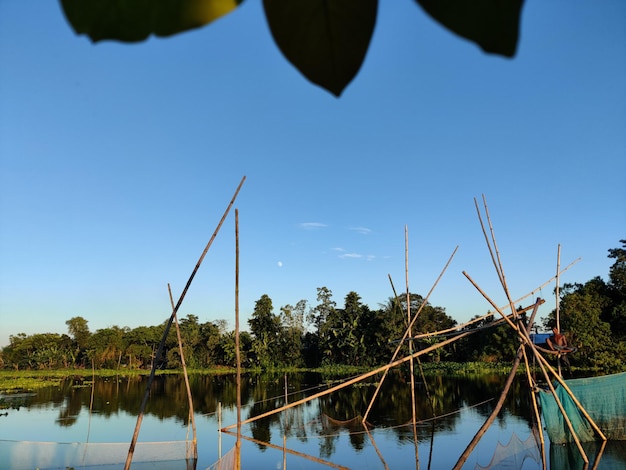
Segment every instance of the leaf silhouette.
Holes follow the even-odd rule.
[[[85,34],[94,42],[105,40],[117,40],[125,42],[134,42],[143,41],[151,35],[160,36],[169,36],[192,29],[201,27],[229,13],[237,7],[243,0],[82,0],[61,0],[62,8],[67,19],[77,34]]]
[[[515,55],[518,42],[520,17],[523,0],[416,0],[428,14],[448,29],[459,35],[476,43],[486,52],[511,57]]]
[[[376,22],[378,0],[264,0],[263,4],[271,33],[277,45],[287,59],[291,63],[310,81],[339,96],[358,72],[366,55]]]

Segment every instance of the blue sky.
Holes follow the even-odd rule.
[[[271,296],[275,310],[304,298],[315,306],[317,287],[328,286],[340,308],[348,291],[355,291],[373,309],[393,295],[388,274],[399,292],[405,290],[405,225],[409,236],[409,280],[411,291],[426,295],[457,245],[460,249],[430,299],[461,323],[491,307],[461,273],[465,270],[498,304],[506,304],[483,238],[473,201],[485,193],[509,288],[516,299],[555,276],[559,243],[562,268],[580,256],[581,260],[561,277],[562,282],[582,282],[608,273],[607,251],[626,237],[626,2],[528,1],[523,10],[520,45],[514,60],[483,54],[477,47],[440,27],[411,0],[381,0],[375,33],[361,71],[339,99],[307,81],[282,57],[267,28],[259,1],[249,1],[229,15],[204,28],[169,38],[128,45],[112,42],[94,44],[72,32],[57,2],[0,1],[0,347],[15,333],[67,332],[65,321],[77,315],[87,318],[91,331],[111,326],[156,325],[170,316],[167,282],[177,298],[244,174],[247,178],[235,205],[239,212],[240,252],[240,308],[243,326],[262,294]],[[178,314],[195,314],[203,321],[227,319],[234,328],[235,229],[233,209],[210,250]],[[553,284],[536,294],[549,300],[539,313],[543,317],[554,307]]]

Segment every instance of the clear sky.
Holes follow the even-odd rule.
[[[400,293],[405,290],[405,225],[409,242],[409,283],[412,292],[427,294],[456,246],[459,251],[429,299],[461,323],[491,308],[461,272],[466,271],[499,305],[506,303],[487,250],[473,201],[486,197],[508,285],[514,298],[523,296],[555,275],[559,243],[562,268],[578,258],[582,260],[561,276],[561,282],[584,282],[595,276],[607,277],[611,262],[606,253],[626,237],[626,8],[625,1],[527,1],[523,11],[519,49],[514,60],[490,55],[439,26],[411,0],[381,0],[377,24],[363,68],[339,99],[307,81],[279,52],[265,22],[260,1],[249,0],[231,14],[200,30],[132,45],[109,42],[93,45],[85,36],[76,36],[63,16],[59,3],[0,0],[0,347],[17,333],[67,332],[65,321],[77,315],[88,319],[91,331],[111,326],[155,325],[170,317],[168,282],[177,298],[244,174],[247,178],[235,205],[239,212],[240,252],[240,308],[243,328],[259,297],[269,294],[275,309],[305,299],[315,306],[317,287],[328,286],[340,308],[347,293],[354,290],[373,309],[393,295],[388,275]],[[235,227],[233,210],[216,238],[178,314],[196,314],[202,322],[226,318],[234,329]],[[543,317],[554,307],[553,284],[536,293],[549,301],[538,313]]]

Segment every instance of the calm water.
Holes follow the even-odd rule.
[[[418,460],[420,469],[448,469],[453,467],[495,405],[506,377],[496,376],[465,378],[430,377],[416,388],[416,412],[419,420],[416,438],[409,423],[412,417],[410,384],[399,371],[389,375],[370,413],[367,431],[357,418],[365,413],[375,389],[376,377],[243,426],[242,469],[313,469],[345,467],[357,469],[416,469]],[[67,443],[121,443],[117,445],[90,446],[89,453],[107,459],[119,454],[124,462],[148,378],[121,377],[97,380],[92,384],[90,377],[78,377],[34,394],[11,398],[0,416],[0,440]],[[191,433],[184,380],[179,376],[162,376],[155,379],[139,436],[139,442],[160,442],[144,450],[138,446],[132,468],[185,468],[184,463],[142,464],[143,458],[184,459],[184,448],[168,442],[185,440]],[[236,423],[236,389],[234,376],[191,375],[190,379],[198,440],[198,469],[206,469],[234,447],[235,437],[217,430]],[[481,468],[512,454],[515,448],[531,442],[532,414],[526,386],[521,378],[516,381],[498,418],[483,437],[463,468]],[[288,389],[287,401],[293,402],[322,391],[339,382],[325,379],[318,374],[301,373],[285,375],[246,375],[242,382],[242,420],[279,407],[285,403],[285,381]],[[43,464],[34,460],[34,449],[40,450],[51,466],[65,469],[70,464],[76,468],[89,463],[84,446],[31,445],[25,443],[3,442],[0,447],[0,468],[29,469]],[[562,447],[548,450],[552,468],[584,468],[575,449]],[[598,468],[626,468],[626,447],[612,443],[604,452]],[[541,469],[536,449],[520,449],[514,468]],[[70,448],[73,462],[59,461]],[[588,455],[593,459],[595,448],[587,448]]]

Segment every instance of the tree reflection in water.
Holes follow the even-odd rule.
[[[387,449],[381,448],[381,454],[396,453],[399,448],[410,447],[413,443],[410,378],[406,369],[397,369],[389,373],[368,416],[368,435],[361,418],[370,403],[380,377],[374,377],[289,409],[252,422],[242,428],[243,434],[254,438],[256,451],[265,454],[268,448],[263,442],[281,446],[284,435],[289,445],[330,461],[336,461],[348,446],[355,453],[361,453],[369,447],[374,436],[383,436]],[[415,400],[418,420],[417,435],[422,460],[428,458],[434,436],[459,435],[454,452],[435,453],[438,459],[446,457],[454,463],[481,423],[467,431],[468,407],[475,421],[484,420],[489,416],[502,389],[506,375],[459,377],[439,376],[426,377],[427,384],[417,380]],[[55,409],[54,425],[69,430],[88,415],[93,387],[92,416],[98,419],[124,415],[136,418],[148,378],[139,376],[96,378],[76,376],[63,382],[60,387],[47,388],[28,398],[25,406],[30,410]],[[196,420],[201,422],[198,438],[200,442],[215,442],[217,432],[217,410],[220,403],[225,417],[222,426],[233,424],[236,406],[236,384],[234,375],[212,375],[192,374],[189,378],[193,397]],[[177,375],[156,376],[145,413],[164,423],[175,422],[180,427],[187,426],[189,418],[184,378]],[[285,376],[281,373],[246,374],[242,378],[242,418],[247,419],[282,407],[285,403]],[[505,428],[512,418],[527,436],[532,426],[532,413],[528,388],[524,376],[519,376],[515,381],[494,427]],[[302,372],[287,374],[288,403],[312,396],[341,382],[341,378],[323,376],[317,373]],[[132,423],[129,428],[117,431],[122,441],[132,433]],[[199,434],[206,431],[209,422],[211,436]],[[205,446],[204,451],[216,456],[215,451]],[[483,452],[493,454],[493,444]],[[489,462],[489,455],[481,459],[482,464]],[[11,439],[15,437],[2,435],[0,439]]]

